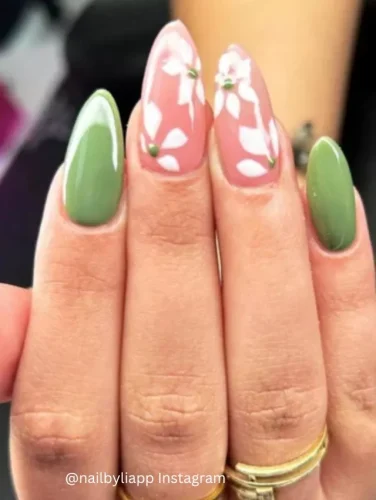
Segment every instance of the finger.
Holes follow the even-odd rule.
[[[11,397],[14,382],[20,358],[29,318],[31,295],[30,290],[20,288],[3,284],[0,284],[0,403],[8,401]]]
[[[223,473],[226,451],[226,395],[221,330],[221,314],[209,177],[205,158],[206,128],[204,97],[195,88],[201,81],[193,43],[182,23],[172,23],[165,28],[156,41],[149,60],[141,108],[136,109],[128,128],[127,147],[129,190],[128,269],[123,360],[122,415],[122,444],[123,470],[129,474],[149,475],[155,479],[152,484],[139,487],[129,484],[128,488],[132,498],[197,499],[206,496],[214,487],[215,476]],[[197,73],[192,75],[193,109],[190,113],[189,104],[177,106],[179,79],[169,74],[174,72],[174,62],[183,60],[183,50],[191,53]],[[140,126],[144,134],[143,149],[139,149]],[[162,145],[169,130],[174,130],[170,137],[171,143]],[[157,133],[153,134],[153,118],[160,116],[154,123],[160,124]],[[202,475],[198,485],[191,487],[196,474]],[[185,484],[177,478],[178,473],[187,478]],[[174,150],[175,140],[182,144]]]
[[[329,139],[323,138],[313,148],[309,165],[307,180],[307,189],[313,223],[310,227],[310,249],[313,274],[323,342],[329,393],[329,408],[328,421],[330,433],[329,451],[322,474],[324,487],[329,500],[348,498],[352,500],[373,500],[376,495],[376,480],[374,471],[376,466],[376,344],[373,339],[376,326],[374,264],[365,215],[360,198],[355,201],[351,177],[345,157],[337,145]]]
[[[323,432],[326,413],[326,389],[324,367],[309,260],[303,211],[296,180],[289,141],[283,131],[276,127],[264,82],[257,66],[240,47],[231,46],[220,60],[215,110],[215,136],[212,143],[211,158],[216,217],[222,261],[230,424],[230,458],[234,466],[238,462],[257,466],[278,465],[303,455]],[[295,486],[281,489],[277,499],[316,499],[319,491],[319,479],[317,473]],[[245,71],[252,75],[250,87]],[[241,75],[239,82],[233,75]]]
[[[86,484],[84,479],[74,487],[66,485],[66,476],[69,472],[87,476],[101,471],[108,474],[116,474],[118,465],[118,389],[119,357],[122,323],[125,253],[125,211],[124,200],[120,198],[123,186],[122,174],[124,161],[122,131],[117,108],[111,96],[106,91],[98,91],[86,103],[75,126],[66,157],[63,176],[60,170],[51,186],[38,242],[34,274],[33,300],[27,339],[15,386],[11,420],[11,444],[12,466],[17,494],[20,500],[54,499],[59,500],[113,500],[115,494],[113,484]]]

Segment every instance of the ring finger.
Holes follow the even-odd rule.
[[[307,245],[306,231],[302,205],[297,188],[289,144],[284,134],[276,125],[263,79],[255,63],[240,47],[231,46],[220,59],[215,102],[215,138],[213,142],[211,159],[216,215],[222,261],[229,396],[230,459],[233,465],[239,462],[256,466],[279,465],[303,455],[324,431],[326,413],[326,390],[324,366]],[[303,482],[280,490],[278,498],[284,500],[317,498],[319,487],[319,475],[313,474]]]

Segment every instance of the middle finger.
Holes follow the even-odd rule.
[[[141,107],[136,109],[128,129],[129,201],[128,264],[122,386],[123,469],[129,475],[151,475],[149,487],[127,485],[132,498],[197,499],[205,496],[215,488],[210,478],[222,474],[226,455],[226,398],[221,329],[221,316],[209,176],[206,166],[206,104],[202,92],[199,60],[192,40],[181,23],[171,23],[159,35],[152,50],[146,72]],[[184,66],[189,57],[193,67]],[[196,474],[203,476],[196,482]]]

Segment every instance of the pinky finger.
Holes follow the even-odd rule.
[[[17,370],[28,323],[32,291],[4,284],[0,284],[0,404],[10,400]]]
[[[376,324],[376,311],[374,265],[366,218],[360,197],[355,196],[347,163],[342,151],[333,141],[323,138],[313,148],[307,174],[307,192],[313,225],[310,240],[311,263],[321,330],[329,395],[328,422],[330,437],[328,452],[322,471],[322,484],[328,500],[374,500],[376,496],[376,346],[375,338]]]

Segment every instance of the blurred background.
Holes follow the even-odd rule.
[[[309,133],[308,141],[319,135],[328,134],[338,138],[349,160],[355,183],[363,197],[374,243],[376,239],[376,91],[376,79],[372,65],[376,36],[376,2],[356,0],[278,0],[245,2],[240,0],[89,0],[1,0],[0,11],[0,281],[26,287],[31,286],[34,250],[45,199],[51,179],[63,159],[72,126],[83,102],[97,87],[106,87],[117,98],[124,126],[133,107],[139,98],[144,68],[152,42],[161,27],[171,19],[179,17],[188,25],[197,44],[207,71],[205,81],[210,99],[212,78],[218,56],[229,42],[242,43],[253,54],[265,74],[277,115],[286,126],[293,139],[305,132]],[[8,406],[0,406],[0,499],[14,500],[8,469]]]

